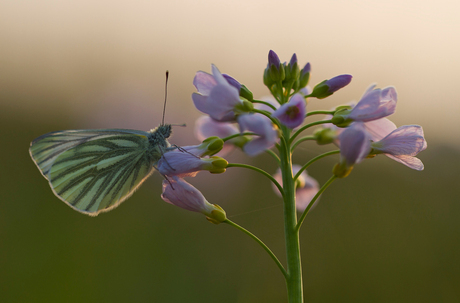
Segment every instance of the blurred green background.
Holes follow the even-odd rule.
[[[295,51],[300,62],[312,64],[311,85],[344,72],[355,76],[350,85],[327,99],[308,103],[308,110],[327,109],[359,98],[369,84],[377,82],[380,87],[395,85],[399,96],[397,112],[390,118],[398,125],[421,124],[424,128],[429,148],[419,155],[425,165],[424,172],[416,172],[383,156],[368,160],[357,166],[349,177],[335,182],[308,216],[301,233],[305,296],[307,302],[460,302],[460,205],[458,181],[460,146],[458,120],[460,105],[456,91],[460,66],[460,22],[457,15],[460,5],[455,1],[284,1],[144,1],[0,1],[0,130],[1,146],[0,261],[0,302],[286,302],[284,279],[269,257],[248,237],[226,225],[212,225],[201,216],[164,203],[160,198],[162,177],[155,173],[129,200],[113,211],[93,218],[77,213],[56,198],[28,155],[29,141],[47,132],[65,129],[102,128],[127,128],[147,130],[160,124],[165,70],[170,70],[169,98],[166,117],[168,123],[187,123],[187,128],[175,128],[172,143],[184,146],[198,143],[193,134],[194,120],[200,115],[191,102],[193,76],[197,70],[210,71],[211,62],[250,88],[258,98],[267,94],[261,80],[269,49],[274,49],[286,62]],[[249,229],[266,242],[284,263],[284,253],[281,200],[274,195],[268,181],[251,171],[233,168],[221,175],[200,174],[189,181],[199,188],[210,202],[221,205],[232,220]],[[232,162],[252,163],[273,174],[277,170],[269,155],[250,158],[235,150],[227,159]],[[338,158],[329,157],[312,166],[308,173],[324,184]],[[303,143],[294,157],[299,164],[330,148]]]

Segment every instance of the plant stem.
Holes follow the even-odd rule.
[[[228,219],[227,220],[223,222],[228,224],[238,229],[248,235],[258,243],[270,256],[274,261],[281,271],[284,276],[287,277],[287,275],[286,271],[281,263],[276,256],[260,239],[250,232],[232,221]]]
[[[317,199],[325,190],[337,177],[334,175],[325,183],[314,197],[305,210],[302,215],[297,224],[295,228],[298,233],[299,231],[299,230],[304,220],[310,209],[314,204]]]
[[[309,161],[304,165],[301,168],[296,174],[294,177],[294,181],[298,180],[297,179],[303,171],[311,165],[311,164],[320,159],[327,156],[340,153],[340,150],[335,150],[333,151],[327,152],[323,154],[317,156]]]
[[[284,140],[280,140],[280,144],[285,146],[280,147],[280,166],[282,175],[284,194],[284,210],[285,232],[285,239],[287,259],[287,276],[286,280],[288,295],[288,303],[303,303],[303,288],[301,262],[300,249],[299,234],[296,228],[297,220],[297,215],[295,201],[295,184],[292,171],[292,157],[291,148],[289,143],[290,130],[283,126],[282,129]]]
[[[312,111],[307,113],[306,116],[307,117],[313,115],[324,114],[328,115],[326,114],[333,115],[335,112],[335,110],[331,111]]]
[[[270,174],[259,168],[249,165],[245,164],[233,163],[229,163],[227,166],[227,168],[234,167],[240,167],[249,169],[253,170],[262,174],[271,180],[274,184],[279,190],[282,196],[284,196],[284,192],[283,188]]]

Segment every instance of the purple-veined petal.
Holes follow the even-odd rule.
[[[374,85],[368,88],[361,99],[355,107],[351,111],[346,117],[355,121],[365,122],[374,120],[382,118],[390,115],[394,113],[396,106],[397,101],[397,97],[396,90],[392,87],[388,87],[383,90],[379,89],[373,89]]]
[[[384,155],[398,162],[407,166],[412,169],[419,171],[421,171],[425,168],[421,160],[413,156],[401,155],[399,155],[395,156],[390,154],[386,154]]]
[[[303,96],[300,94],[295,94],[288,102],[280,106],[272,115],[272,116],[276,118],[283,124],[292,129],[297,127],[301,125],[305,119],[306,111],[306,103]]]
[[[403,155],[414,156],[425,149],[426,149],[427,145],[424,136],[422,127],[417,125],[405,125],[407,126],[402,126],[393,131],[381,140],[373,144],[373,148],[381,153],[391,154],[392,156]]]

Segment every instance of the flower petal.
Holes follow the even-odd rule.
[[[202,71],[198,71],[195,76],[193,82],[193,84],[197,89],[199,93],[206,96],[209,95],[213,87],[217,85],[217,83],[213,76],[213,75],[210,74]]]
[[[272,116],[276,118],[283,124],[292,129],[296,128],[302,124],[305,118],[306,112],[306,103],[304,97],[300,94],[295,94],[288,102],[280,106],[272,115]]]
[[[353,165],[361,162],[364,158],[368,156],[371,149],[370,135],[365,131],[363,123],[358,122],[353,123],[347,128],[339,135],[340,145],[340,150],[341,156],[348,166],[353,166]]]

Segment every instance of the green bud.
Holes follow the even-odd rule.
[[[228,161],[220,157],[212,156],[214,157],[210,157],[212,166],[208,168],[209,172],[214,174],[223,173],[226,171],[226,168],[228,164]]]
[[[322,99],[327,97],[333,94],[333,92],[329,92],[329,86],[326,84],[327,80],[325,80],[315,86],[312,92],[309,96],[310,97],[315,97],[319,99]]]
[[[224,143],[222,139],[218,137],[214,136],[208,138],[204,140],[200,146],[200,148],[208,150],[202,154],[204,155],[201,156],[213,155],[219,152],[223,147]]]
[[[335,130],[328,128],[319,128],[321,129],[317,129],[314,133],[314,136],[317,142],[317,144],[322,145],[333,143],[337,135]]]
[[[352,120],[347,118],[347,116],[350,112],[351,111],[350,107],[348,107],[342,106],[338,108],[334,114],[332,119],[331,120],[333,124],[339,127],[343,128],[348,126],[354,121]]]
[[[240,96],[248,100],[248,101],[252,101],[253,99],[253,95],[251,91],[244,85],[241,85],[240,92]]]
[[[242,99],[242,103],[239,104],[235,106],[234,111],[238,114],[248,113],[254,110],[254,106],[253,103],[245,99]]]
[[[351,172],[353,168],[353,166],[347,166],[345,162],[343,162],[335,165],[332,172],[333,172],[334,175],[339,178],[344,178],[348,176]]]
[[[271,65],[269,68],[269,74],[273,82],[282,82],[285,78],[285,69],[283,64],[280,64],[277,68],[275,65]]]
[[[226,221],[227,220],[226,213],[220,206],[216,204],[212,204],[212,206],[215,208],[211,212],[206,218],[208,221],[216,225]]]
[[[263,83],[270,89],[273,84],[275,83],[270,76],[269,72],[269,68],[267,67],[264,71],[263,79]]]

